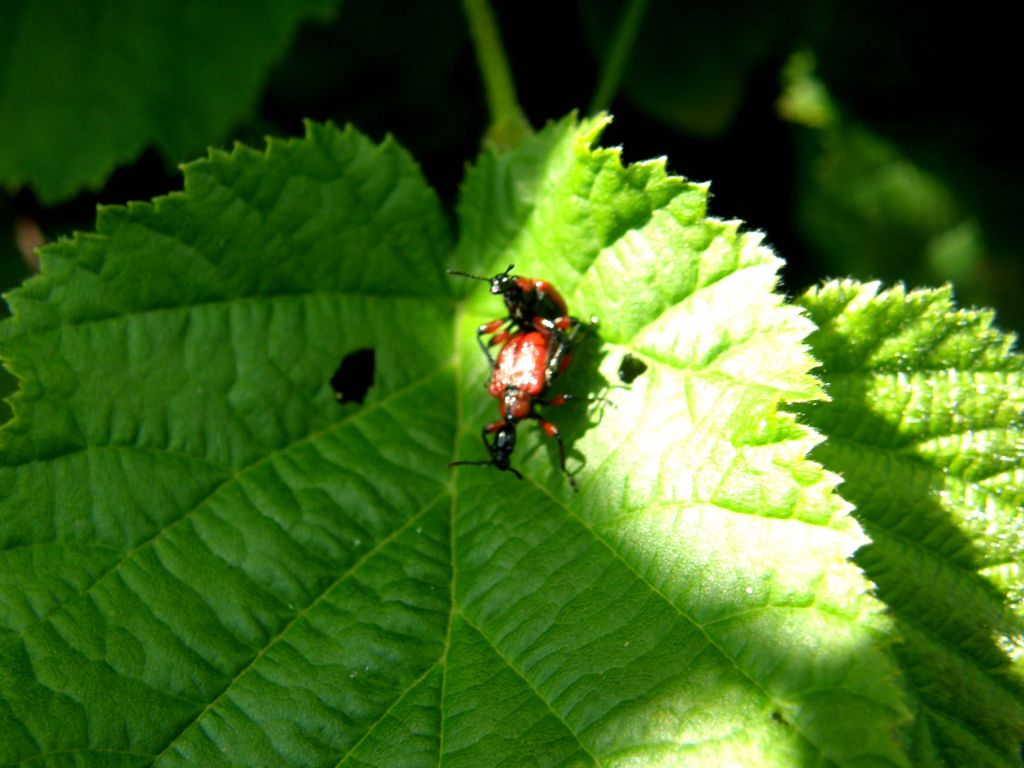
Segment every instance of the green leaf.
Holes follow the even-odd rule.
[[[207,145],[224,140],[229,130],[253,108],[270,65],[282,54],[300,20],[314,16],[325,19],[337,4],[334,0],[259,0],[241,5],[192,1],[81,3],[70,1],[12,0],[0,9],[0,83],[0,179],[9,186],[30,185],[48,205],[65,200],[84,188],[98,189],[118,165],[135,160],[147,147],[154,146],[171,162],[177,162]]]
[[[581,487],[576,495],[528,427],[514,459],[526,480],[486,467],[445,468],[451,458],[484,458],[477,432],[497,409],[481,386],[488,373],[472,329],[499,309],[483,286],[443,275],[451,245],[439,205],[407,155],[390,142],[376,147],[356,132],[312,125],[302,141],[271,143],[263,155],[242,148],[185,166],[185,191],[154,202],[101,210],[96,232],[45,248],[41,274],[9,297],[15,316],[0,326],[0,353],[22,382],[13,420],[0,435],[0,763],[127,765],[456,765],[579,764],[906,765],[896,734],[908,715],[886,650],[891,628],[849,556],[865,539],[832,489],[837,479],[804,457],[818,438],[778,405],[819,395],[801,340],[812,326],[773,292],[778,261],[756,236],[706,216],[706,188],[668,175],[661,161],[622,167],[618,151],[592,147],[604,123],[565,119],[506,155],[485,154],[467,177],[460,205],[459,267],[491,273],[515,260],[519,272],[552,278],[578,315],[601,317],[600,334],[581,346],[564,385],[597,394],[627,350],[649,365],[629,388],[612,388],[590,414],[582,403],[549,414],[563,428]],[[338,405],[328,383],[345,354],[374,349],[375,379],[364,404]]]
[[[0,452],[0,540],[3,544],[0,655],[0,764],[33,758],[171,764],[318,764],[333,761],[438,662],[449,612],[447,460],[452,443],[451,304],[441,266],[451,245],[440,207],[408,156],[390,141],[376,148],[359,134],[312,126],[303,142],[272,142],[264,155],[242,148],[185,167],[185,194],[100,212],[96,232],[45,248],[42,274],[9,297],[15,317],[2,326],[2,354],[23,382]],[[364,406],[339,406],[328,383],[344,354],[367,346],[376,350],[377,374]]]
[[[949,289],[907,292],[900,287],[880,293],[877,283],[835,282],[809,292],[800,301],[819,328],[809,339],[832,400],[798,408],[808,422],[828,436],[813,456],[845,479],[841,493],[856,504],[856,515],[873,541],[855,556],[896,618],[903,642],[894,648],[916,716],[912,751],[915,765],[1020,765],[1020,744],[1024,731],[1024,670],[1021,663],[1024,632],[1024,524],[1020,512],[1024,497],[1024,358],[1013,351],[1014,337],[993,329],[991,312],[955,310]]]
[[[589,382],[612,377],[626,349],[651,364],[629,391],[611,390],[610,404],[574,444],[583,462],[579,495],[572,495],[549,453],[522,459],[524,473],[543,482],[536,488],[502,476],[502,491],[480,468],[461,469],[456,531],[459,610],[558,713],[597,762],[703,760],[710,764],[790,764],[794,760],[902,762],[890,735],[904,714],[888,661],[875,647],[887,629],[845,558],[864,540],[831,490],[836,479],[803,458],[817,438],[776,409],[780,401],[818,396],[801,340],[811,327],[773,291],[778,261],[755,234],[741,234],[738,223],[706,218],[707,188],[666,174],[663,160],[622,167],[618,151],[591,148],[604,122],[554,124],[507,156],[486,155],[466,179],[461,208],[460,270],[497,269],[513,261],[519,270],[551,277],[580,317],[599,316],[604,361]],[[482,458],[476,431],[495,409],[478,395],[485,369],[472,340],[474,326],[494,310],[493,299],[478,290],[461,319],[463,436],[459,456]],[[481,693],[481,706],[499,692]]]
[[[0,235],[0,293],[9,290],[28,277],[30,273],[28,266],[18,251],[14,236],[14,225],[6,235]],[[0,427],[10,418],[10,411],[6,399],[17,389],[16,380],[0,365]],[[0,217],[11,218],[4,202],[0,198]],[[0,319],[8,315],[6,305],[0,302]]]

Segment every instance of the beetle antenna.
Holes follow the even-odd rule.
[[[494,278],[480,276],[452,269],[447,269],[446,272],[448,275],[461,276],[487,282],[491,282]],[[510,264],[503,273],[498,276],[504,276],[509,274],[514,267],[514,264]]]
[[[459,271],[457,270],[449,269],[445,271],[449,275],[457,276],[461,276],[486,282],[490,282],[490,278],[488,278]]]

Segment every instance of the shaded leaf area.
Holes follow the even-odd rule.
[[[242,148],[185,166],[185,192],[100,213],[95,231],[45,248],[41,274],[8,297],[14,314],[0,326],[0,354],[21,383],[0,439],[0,764],[328,766],[594,764],[906,765],[895,735],[907,715],[888,655],[891,629],[848,556],[865,539],[834,492],[835,478],[804,457],[817,438],[777,405],[819,395],[801,340],[812,326],[773,292],[778,259],[735,223],[706,218],[706,189],[667,175],[661,161],[622,167],[617,150],[593,148],[603,124],[566,119],[504,155],[485,154],[467,176],[460,206],[459,267],[487,273],[515,261],[519,272],[553,278],[578,315],[601,317],[600,335],[581,347],[564,385],[581,393],[613,377],[626,350],[649,367],[629,388],[609,390],[605,404],[567,406],[559,416],[582,488],[575,496],[539,441],[525,433],[514,458],[526,480],[480,466],[447,471],[445,461],[483,451],[477,432],[497,411],[481,385],[488,373],[472,329],[498,309],[480,284],[460,309],[443,270],[452,247],[441,208],[409,157],[391,141],[375,146],[355,131],[310,125],[303,140],[270,143],[264,154]],[[341,359],[373,349],[373,382],[363,402],[338,403],[331,382]]]
[[[1021,674],[1024,523],[1019,512],[1024,501],[1024,358],[1013,351],[1014,337],[993,329],[991,312],[956,310],[949,289],[907,292],[900,287],[879,293],[878,284],[830,283],[800,299],[819,328],[809,339],[833,401],[799,407],[804,418],[828,437],[812,456],[844,476],[843,495],[856,504],[857,517],[873,541],[855,556],[895,615],[903,642],[893,647],[917,718],[912,734],[914,765],[1020,765],[1020,742],[1024,732],[1024,679]]]
[[[337,4],[334,0],[304,0],[300,3],[265,0],[239,5],[189,1],[78,3],[71,1],[14,0],[0,8],[0,83],[0,137],[0,178],[8,185],[30,185],[47,205],[65,200],[84,188],[98,189],[118,165],[136,159],[146,147],[155,146],[169,161],[177,161],[211,143],[217,143],[254,106],[271,63],[281,56],[300,20],[314,16],[326,18]]]
[[[445,461],[452,451],[451,304],[442,267],[450,240],[439,205],[408,156],[391,142],[376,146],[354,132],[312,125],[301,142],[272,142],[264,154],[240,148],[185,167],[185,193],[99,213],[96,231],[45,248],[42,274],[8,297],[15,317],[2,325],[0,353],[22,382],[0,452],[0,763],[82,761],[92,764],[333,764],[401,700],[419,701],[444,648],[451,579]],[[329,383],[340,358],[367,345],[375,350],[376,381],[362,405],[339,406]]]
[[[779,100],[779,113],[795,125],[794,137],[800,169],[796,185],[796,221],[803,239],[822,258],[826,273],[927,285],[955,283],[961,303],[1006,307],[1001,315],[1004,325],[1014,322],[1016,288],[1021,279],[1014,279],[1016,248],[1009,260],[992,249],[975,216],[958,196],[963,192],[902,152],[898,146],[852,118],[839,107],[815,71],[816,57],[808,50],[793,54],[783,71],[783,91]]]
[[[29,269],[17,248],[13,232],[6,234],[0,235],[0,292],[6,291],[28,277],[30,273]],[[0,427],[9,419],[10,413],[6,400],[18,387],[13,377],[0,365]],[[0,301],[0,319],[8,315],[6,304]],[[0,198],[0,216],[5,216],[9,213],[5,208],[4,201]]]
[[[551,278],[578,317],[598,316],[601,346],[581,349],[561,388],[607,396],[608,403],[547,411],[571,444],[580,491],[574,494],[557,468],[554,449],[526,434],[515,458],[527,480],[486,468],[460,468],[455,530],[457,604],[463,616],[511,666],[543,706],[561,721],[593,764],[697,762],[712,765],[905,764],[893,734],[906,715],[888,658],[877,648],[888,632],[859,572],[845,560],[864,539],[832,491],[836,479],[804,457],[817,438],[777,408],[781,401],[819,396],[801,340],[811,327],[773,292],[778,261],[756,235],[740,233],[739,224],[706,217],[707,188],[667,174],[662,160],[622,167],[618,150],[592,147],[605,121],[555,123],[508,155],[485,155],[466,177],[460,208],[459,268],[489,274],[515,262],[517,273]],[[494,311],[494,299],[478,288],[461,318],[461,457],[483,456],[476,432],[497,410],[479,394],[485,368],[471,330]],[[607,389],[626,350],[649,367],[629,388]],[[501,695],[497,681],[480,703]],[[567,746],[564,761],[577,759]]]

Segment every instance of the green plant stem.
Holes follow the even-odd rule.
[[[619,86],[648,6],[648,0],[630,0],[624,8],[616,24],[613,38],[601,72],[600,78],[588,111],[590,115],[607,110]]]
[[[479,63],[491,117],[491,124],[485,136],[485,142],[500,149],[509,149],[515,146],[532,131],[518,102],[511,72],[492,10],[486,0],[463,0],[463,5]]]

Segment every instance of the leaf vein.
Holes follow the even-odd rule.
[[[353,575],[370,559],[381,551],[426,514],[436,501],[444,496],[447,491],[443,491],[426,503],[404,523],[369,549],[334,580],[326,584],[320,592],[304,607],[295,613],[249,662],[235,673],[220,692],[189,722],[172,738],[161,752],[154,759],[154,763],[194,726],[203,727],[201,721],[204,715],[212,710],[219,701],[230,691],[232,686],[244,675],[251,670],[268,651],[275,646],[294,625],[314,608],[334,589]]]
[[[559,712],[554,709],[551,704],[537,689],[533,684],[513,662],[505,656],[498,644],[479,626],[464,614],[461,614],[464,621],[485,639],[495,653],[507,666],[533,693],[536,697],[566,729],[575,739],[578,745],[591,757],[595,765],[600,766],[601,762]]]
[[[561,500],[553,496],[548,489],[531,480],[534,485],[551,499],[553,505],[560,508],[580,525],[617,560],[654,594],[704,637],[709,646],[730,662],[737,671],[768,701],[778,708],[785,708],[784,703],[770,693],[726,652],[705,629],[705,628],[652,583],[639,571],[584,519],[577,513],[573,511]],[[824,757],[828,752],[792,722],[794,732],[798,733]]]
[[[234,473],[216,485],[189,509],[183,511],[179,517],[154,531],[152,535],[125,551],[124,556],[99,573],[93,581],[78,593],[33,624],[21,629],[22,633],[64,610],[76,601],[85,597],[102,581],[116,571],[135,555],[180,524],[201,509],[220,493],[233,485],[237,485],[242,477],[276,457],[284,455],[300,446],[313,441],[353,422],[361,415],[386,406],[389,402],[427,384],[432,379],[442,373],[445,369],[438,369],[403,387],[390,393],[385,397],[328,425],[297,440],[282,448],[268,453]],[[9,647],[17,641],[19,635],[0,641],[0,649]]]

